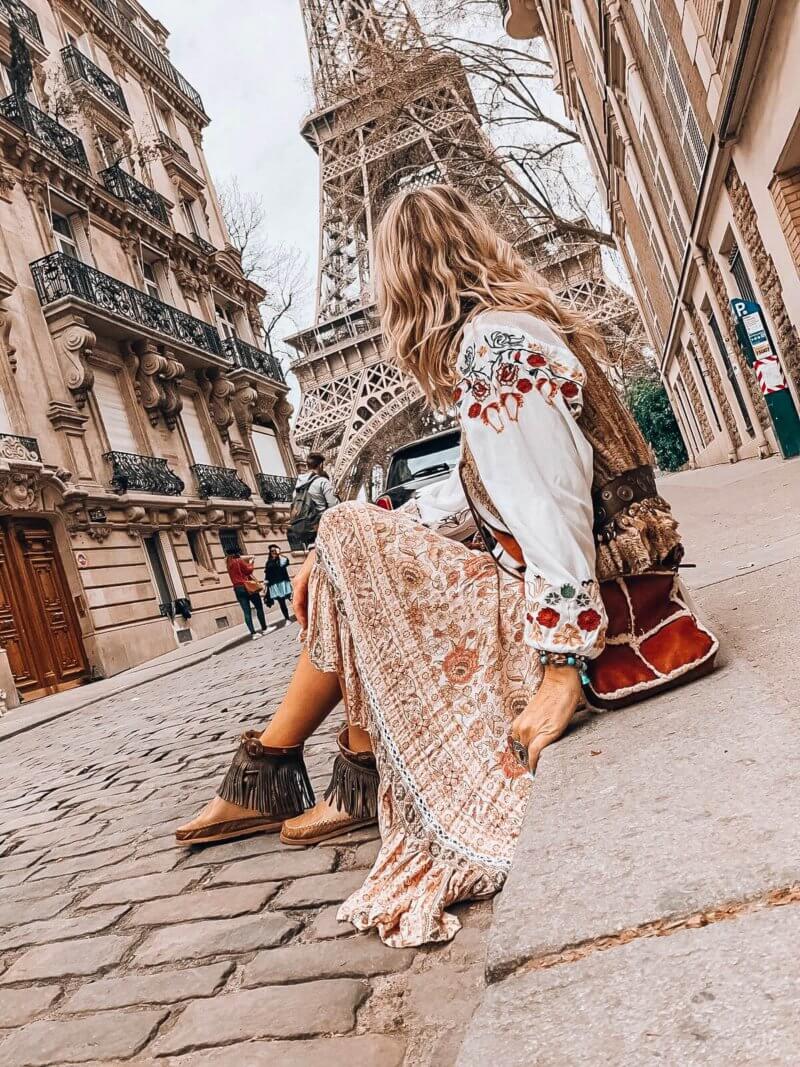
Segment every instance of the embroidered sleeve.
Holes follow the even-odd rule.
[[[603,648],[606,618],[595,574],[595,549],[591,495],[593,472],[592,449],[578,425],[585,374],[579,362],[545,324],[529,315],[483,315],[467,327],[459,359],[459,379],[455,396],[464,433],[485,489],[504,528],[518,543],[524,560],[526,602],[525,639],[534,649],[596,656]]]

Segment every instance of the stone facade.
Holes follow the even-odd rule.
[[[200,96],[168,59],[165,28],[133,0],[0,0],[0,477],[0,635],[24,695],[33,696],[96,676],[106,676],[242,621],[225,569],[224,546],[235,541],[262,564],[269,542],[283,542],[294,461],[290,445],[287,388],[280,365],[263,348],[258,308],[264,292],[243,274],[240,257],[231,244],[202,149],[203,131],[209,121]],[[18,30],[31,61],[33,79],[26,94],[10,59]]]
[[[513,36],[546,38],[567,111],[578,125],[606,202],[617,246],[633,281],[637,299],[693,464],[704,465],[779,452],[791,455],[784,428],[779,427],[738,341],[731,301],[739,297],[757,301],[784,374],[789,423],[800,406],[800,347],[796,326],[800,318],[800,112],[794,87],[800,47],[800,9],[790,0],[751,4],[743,0],[607,0],[595,5],[585,0],[539,0],[529,5],[516,0],[500,5]]]

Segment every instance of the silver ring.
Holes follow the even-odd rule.
[[[529,755],[527,747],[519,741],[515,739],[512,739],[511,744],[513,752],[518,761],[525,769],[529,769]]]

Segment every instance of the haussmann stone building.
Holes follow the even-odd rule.
[[[165,28],[136,3],[117,0],[0,0],[0,546],[0,637],[21,694],[29,698],[114,673],[241,621],[223,563],[225,547],[236,543],[262,563],[268,542],[282,540],[294,468],[289,439],[287,388],[279,363],[263,349],[258,307],[264,292],[243,275],[239,254],[231,247],[201,145],[208,119],[201,98],[168,58]]]
[[[567,111],[577,125],[607,206],[616,243],[628,270],[692,463],[702,466],[775,453],[788,457],[800,453],[800,344],[797,331],[800,313],[800,5],[790,0],[500,0],[507,32],[519,39],[545,37]]]

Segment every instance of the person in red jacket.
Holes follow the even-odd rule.
[[[254,561],[249,557],[242,557],[238,549],[231,549],[227,555],[227,567],[236,597],[241,607],[247,627],[250,632],[252,639],[260,638],[267,627],[264,610],[263,601],[260,592],[253,590],[253,583],[258,584],[254,576]],[[261,632],[256,632],[253,624],[252,611],[254,605],[261,628]]]

